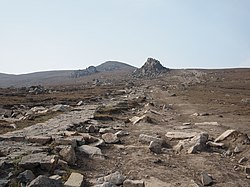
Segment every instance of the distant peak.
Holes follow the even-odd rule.
[[[138,77],[154,77],[160,75],[160,74],[165,72],[169,70],[169,69],[163,66],[160,62],[160,61],[153,58],[148,58],[147,60],[141,68],[135,70],[133,74],[133,76]]]

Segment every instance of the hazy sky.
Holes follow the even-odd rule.
[[[154,57],[167,67],[175,68],[196,67],[210,68],[233,67],[250,67],[250,0],[0,0],[0,72],[9,73],[21,73],[37,71],[63,69],[83,69],[90,65],[97,65],[108,60],[116,60],[140,67],[148,57]]]

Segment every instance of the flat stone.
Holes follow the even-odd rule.
[[[123,182],[123,187],[145,187],[145,185],[144,181],[140,180],[130,180],[128,179]]]
[[[140,134],[139,137],[139,142],[146,144],[150,144],[151,141],[160,142],[158,143],[163,144],[163,139],[148,135],[142,134]]]
[[[192,138],[196,135],[198,134],[195,132],[167,132],[165,136],[168,138],[175,139],[185,139]]]
[[[74,147],[78,146],[77,145],[77,139],[73,137],[64,137],[66,138],[62,137],[58,137],[56,138],[55,139],[55,143],[58,145],[70,145]]]
[[[44,186],[49,187],[63,187],[63,185],[61,181],[59,180],[50,179],[50,178],[44,175],[41,175],[39,176],[32,181],[31,182],[28,186],[29,187],[46,187]]]
[[[73,172],[68,179],[64,184],[65,187],[81,187],[83,184],[83,176],[82,174]]]
[[[224,148],[225,146],[225,144],[223,143],[218,143],[210,141],[208,141],[207,144],[208,145],[211,147],[217,147]]]
[[[237,131],[232,129],[230,129],[224,132],[218,137],[216,138],[214,142],[219,142],[224,140],[228,137],[235,133],[237,133]]]
[[[76,156],[74,148],[71,146],[66,146],[66,147],[62,149],[59,153],[59,154],[63,159],[64,160],[70,165],[74,165],[77,159],[76,160]]]
[[[120,141],[118,137],[116,137],[118,136],[112,133],[106,133],[102,135],[102,140],[103,138],[104,142],[109,144],[118,143]]]
[[[37,143],[43,145],[44,145],[50,142],[52,139],[50,136],[28,136],[30,137],[26,137],[26,140],[32,143]]]
[[[217,122],[202,122],[200,123],[196,123],[193,125],[200,126],[219,126],[221,125]]]
[[[213,183],[213,179],[205,172],[202,172],[201,175],[201,181],[204,186],[207,186]]]
[[[31,169],[31,170],[35,168],[35,167],[39,167],[44,170],[49,171],[50,171],[56,166],[58,159],[56,156],[57,155],[47,155],[47,153],[37,153],[33,154],[27,155],[23,157],[22,158],[20,162],[19,161],[19,166],[25,169]]]

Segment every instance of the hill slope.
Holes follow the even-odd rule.
[[[74,82],[74,78],[72,78],[72,73],[79,70],[59,70],[57,71],[50,71],[38,72],[26,74],[17,75],[0,73],[0,87],[8,87],[12,86],[17,87],[27,86],[38,85],[48,85],[65,84],[63,83],[71,84],[71,82]],[[130,73],[136,68],[134,67],[124,63],[113,61],[108,61],[96,67],[97,71],[100,72],[105,72],[111,74],[111,75],[116,73],[120,71],[127,73]],[[96,76],[97,76],[98,79],[98,73]]]

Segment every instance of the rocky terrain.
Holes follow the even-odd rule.
[[[243,187],[250,186],[250,127],[250,69],[209,70],[170,70],[161,66],[158,60],[148,59],[144,66],[134,72],[132,76],[120,76],[108,84],[100,78],[100,85],[87,82],[81,85],[60,85],[48,88],[43,87],[15,88],[0,88],[0,115],[0,186],[27,186],[31,187],[46,186],[59,186],[78,187],[82,186],[111,187],[121,186],[126,187],[195,187],[203,186],[226,187]]]

